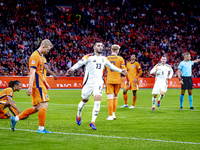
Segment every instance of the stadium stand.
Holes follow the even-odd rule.
[[[59,76],[66,76],[66,71],[84,55],[92,52],[92,43],[96,40],[102,40],[105,46],[103,53],[107,57],[110,53],[111,44],[119,44],[121,47],[120,55],[127,61],[129,60],[131,53],[137,53],[137,60],[141,65],[143,72],[142,77],[146,77],[150,76],[149,72],[154,65],[159,61],[161,55],[166,54],[169,61],[168,62],[176,73],[178,65],[183,58],[182,55],[184,52],[189,51],[193,60],[199,58],[200,50],[200,36],[199,32],[200,24],[200,12],[198,11],[200,7],[200,2],[193,0],[185,0],[184,2],[180,0],[168,1],[163,1],[159,2],[154,0],[149,1],[139,0],[76,0],[70,1],[59,0],[55,1],[47,0],[2,0],[0,3],[0,76],[28,76],[28,63],[29,57],[33,51],[37,49],[41,40],[47,38],[51,40],[54,45],[54,47],[46,57],[49,67]],[[63,4],[72,7],[71,13],[62,12],[54,6]],[[193,68],[193,77],[200,77],[200,65],[196,64]],[[75,76],[83,76],[83,68],[75,72]]]

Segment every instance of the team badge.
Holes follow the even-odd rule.
[[[49,97],[50,96],[46,95],[46,98],[49,99]]]
[[[35,59],[34,61],[33,59],[31,64],[35,64]]]
[[[133,65],[133,68],[135,68],[135,65]]]
[[[10,92],[10,95],[12,95],[12,92]]]

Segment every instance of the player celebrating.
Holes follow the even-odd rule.
[[[108,61],[106,57],[102,56],[101,55],[103,49],[103,45],[101,41],[96,41],[93,46],[94,50],[94,56],[88,55],[86,55],[74,65],[67,71],[68,75],[72,75],[74,70],[84,65],[85,65],[85,73],[82,92],[82,97],[81,101],[78,106],[78,110],[77,114],[76,119],[78,125],[81,125],[81,113],[89,98],[93,93],[94,97],[94,106],[92,114],[92,119],[90,124],[88,125],[94,130],[96,130],[95,121],[99,112],[100,108],[100,103],[102,95],[103,81],[102,76],[103,78],[103,71],[104,65],[113,70],[124,74],[126,74],[128,73],[124,70],[126,69],[120,69],[113,65]]]
[[[13,96],[13,92],[17,91],[19,92],[21,88],[21,84],[20,81],[16,80],[14,81],[10,81],[8,86],[9,87],[5,89],[0,92],[0,119],[6,119],[11,117],[12,116],[10,112],[6,109],[4,108],[8,107],[13,114],[15,116],[21,113],[21,112],[15,104],[15,103],[12,99],[14,95]]]
[[[181,88],[180,103],[180,109],[183,109],[183,102],[184,98],[185,90],[188,89],[189,101],[190,105],[190,109],[194,109],[193,104],[193,99],[192,95],[193,83],[191,75],[192,75],[192,64],[193,66],[195,62],[196,63],[200,62],[200,59],[195,60],[193,61],[189,61],[191,60],[191,56],[190,53],[186,52],[185,54],[184,52],[184,60],[179,64],[177,74],[181,84]]]
[[[127,63],[126,67],[128,71],[128,79],[126,76],[126,83],[123,91],[123,95],[125,103],[121,108],[123,108],[128,107],[127,98],[128,100],[127,92],[128,90],[132,90],[133,94],[133,102],[131,106],[128,108],[134,108],[137,97],[137,94],[136,93],[138,89],[138,78],[141,76],[142,72],[141,67],[139,63],[135,61],[136,59],[136,54],[132,54],[131,57],[131,61],[128,63]]]
[[[47,94],[46,88],[49,89],[49,87],[45,79],[44,80],[43,72],[44,64],[42,54],[44,54],[48,53],[53,46],[51,42],[47,39],[46,39],[42,41],[40,46],[38,50],[34,51],[30,57],[29,62],[30,77],[29,78],[29,87],[27,93],[28,97],[29,96],[31,95],[32,103],[33,107],[25,110],[22,113],[15,117],[11,117],[11,128],[14,132],[16,123],[23,118],[24,118],[39,111],[38,115],[39,123],[39,128],[37,132],[38,133],[53,133],[48,131],[44,128],[44,126],[46,117],[47,105],[48,107],[47,103],[49,100],[49,98]]]
[[[118,95],[121,85],[121,74],[110,69],[106,67],[107,71],[108,71],[107,76],[106,87],[107,101],[107,105],[109,113],[109,117],[105,120],[112,120],[116,119],[115,112],[117,107],[118,99]],[[107,57],[108,60],[117,67],[119,68],[126,69],[124,62],[124,59],[121,57],[116,55],[119,53],[120,46],[118,45],[112,45],[111,49],[112,53],[109,57]],[[114,93],[114,97],[113,99],[113,95]]]
[[[152,93],[153,94],[152,101],[152,111],[155,111],[155,108],[156,98],[159,92],[160,92],[160,95],[158,99],[157,107],[159,107],[161,104],[161,100],[164,96],[167,90],[167,84],[169,83],[166,81],[171,79],[173,75],[173,71],[170,65],[166,64],[167,60],[166,56],[162,56],[160,61],[162,62],[154,66],[154,67],[150,72],[150,74],[154,74],[155,72],[156,77],[155,82]],[[170,71],[170,75],[169,73]]]

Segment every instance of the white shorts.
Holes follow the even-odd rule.
[[[163,83],[165,84],[161,83],[163,84],[157,83],[155,83],[152,91],[152,94],[160,94],[160,90],[161,91],[167,92],[167,84]]]
[[[93,86],[91,86],[85,85],[82,89],[82,95],[81,95],[83,99],[88,100],[93,93],[93,96],[97,95],[101,95],[102,97],[102,91],[103,85],[101,84]]]

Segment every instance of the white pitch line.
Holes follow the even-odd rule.
[[[73,106],[78,107],[78,104],[64,104],[50,103],[50,102],[47,104],[54,105],[63,105],[61,106],[65,105],[68,106]],[[157,108],[155,109],[160,109],[175,110],[180,110],[177,108],[172,108],[166,107],[168,108],[162,107],[161,108]],[[137,107],[135,108],[149,109],[151,110],[151,107]],[[18,103],[26,103],[30,104],[30,102],[15,102]],[[105,105],[101,105],[101,107],[106,107],[107,109],[107,106]],[[87,105],[86,106],[92,107],[95,105]],[[191,110],[194,111],[200,111],[200,110],[194,109],[196,110]],[[188,109],[184,109],[181,111],[186,110],[190,110]],[[118,108],[121,106],[117,106]],[[122,108],[125,109],[127,108]]]
[[[151,141],[161,142],[172,143],[186,144],[199,145],[200,145],[200,143],[191,142],[175,141],[171,141],[163,140],[155,139],[143,138],[127,137],[111,136],[101,135],[87,134],[73,133],[57,132],[53,132],[53,134],[57,134],[70,135],[88,136],[93,137],[109,138],[118,139],[127,139],[136,140]],[[33,132],[37,132],[36,130],[22,129],[14,129],[17,130],[22,131]],[[0,127],[0,129],[7,130],[11,130],[10,128]]]

